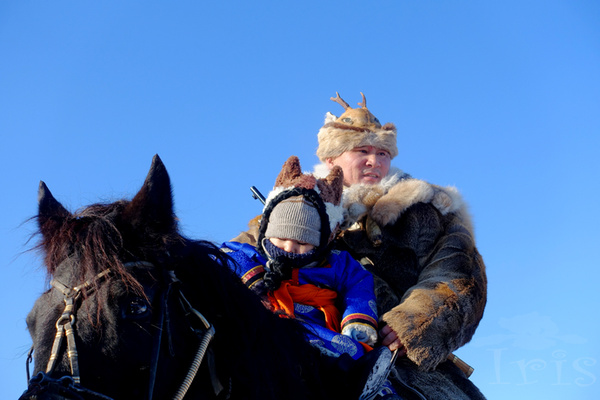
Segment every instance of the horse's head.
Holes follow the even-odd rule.
[[[186,247],[186,239],[177,233],[169,177],[160,159],[155,156],[149,173],[141,189],[131,201],[120,201],[110,204],[95,204],[75,213],[68,212],[53,196],[45,184],[41,181],[38,194],[39,212],[37,218],[41,240],[39,247],[43,252],[51,286],[36,302],[26,321],[33,343],[35,364],[33,379],[22,399],[92,399],[104,397],[134,399],[172,397],[178,387],[161,384],[169,381],[169,376],[179,374],[180,384],[194,352],[180,347],[190,339],[199,342],[196,327],[189,325],[179,330],[172,328],[172,321],[189,319],[189,304],[174,294],[179,283],[173,272],[177,261],[171,260],[171,253]]]
[[[110,399],[132,400],[173,398],[212,399],[223,390],[233,398],[254,399],[315,399],[321,390],[314,367],[313,349],[305,340],[300,327],[294,320],[279,318],[263,307],[259,298],[246,288],[230,269],[224,266],[229,259],[211,243],[188,239],[179,234],[175,218],[169,177],[160,159],[156,155],[141,190],[129,201],[92,205],[72,214],[54,198],[44,183],[39,184],[39,221],[40,245],[52,287],[37,300],[27,319],[34,350],[34,375],[21,400]]]

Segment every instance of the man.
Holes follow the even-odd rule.
[[[382,343],[406,356],[397,371],[400,379],[412,386],[416,386],[429,398],[447,390],[446,398],[478,398],[482,395],[446,361],[451,352],[468,342],[472,337],[484,312],[487,283],[484,264],[475,246],[471,221],[461,197],[454,188],[441,188],[413,178],[397,169],[390,167],[391,161],[398,153],[395,126],[389,123],[382,126],[367,108],[364,96],[359,108],[353,109],[337,95],[334,100],[344,107],[345,111],[338,119],[328,112],[325,123],[318,133],[319,146],[316,154],[324,164],[316,168],[317,172],[329,169],[336,165],[341,166],[345,177],[344,207],[348,210],[351,220],[347,222],[348,227],[338,238],[337,247],[347,250],[375,275],[378,306],[382,321],[387,324],[381,329]],[[439,382],[441,387],[422,383],[426,379]],[[444,385],[446,381],[455,382],[455,387]]]
[[[324,123],[318,134],[319,145],[317,155],[322,163],[315,168],[315,176],[324,176],[335,165],[341,166],[345,178],[344,205],[349,217],[335,244],[337,248],[348,251],[374,275],[379,315],[384,326],[381,330],[382,344],[398,352],[399,357],[391,378],[401,397],[433,400],[442,399],[484,399],[483,395],[448,358],[453,351],[470,341],[482,317],[486,301],[487,285],[484,263],[475,246],[470,217],[460,196],[455,188],[442,188],[417,179],[391,166],[391,160],[398,154],[395,125],[388,123],[383,126],[367,108],[364,96],[359,108],[352,108],[337,95],[333,100],[343,106],[345,111],[339,118],[328,112]],[[253,239],[252,229],[235,239],[246,242]]]

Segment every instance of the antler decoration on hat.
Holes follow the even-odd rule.
[[[331,97],[330,99],[344,107],[344,113],[335,121],[338,123],[356,128],[369,130],[380,129],[381,125],[378,119],[370,112],[366,106],[366,98],[362,92],[361,93],[362,99],[363,101],[357,104],[362,108],[352,108],[340,97],[338,92],[336,92],[337,97],[335,98]]]
[[[362,97],[363,101],[358,103],[358,105],[362,107],[363,109],[367,109],[366,100],[365,96],[361,91],[360,93]]]
[[[338,92],[336,92],[336,97],[330,97],[330,101],[331,100],[338,103],[339,104],[346,110],[349,108],[351,108],[348,103],[343,100],[340,96]],[[363,98],[364,100],[364,96],[363,94]],[[365,103],[366,105],[366,102]]]
[[[340,96],[336,91],[336,97],[330,97],[331,100],[341,105],[344,109],[344,113],[338,117],[330,113],[326,114],[325,123],[319,131],[318,136],[319,146],[317,150],[317,155],[323,163],[329,158],[334,158],[357,147],[366,146],[372,146],[388,151],[393,159],[398,153],[396,138],[396,129],[393,123],[388,123],[382,126],[380,122],[368,109],[365,95],[361,91],[362,102],[358,103],[361,108],[352,108]]]
[[[348,108],[352,109],[347,102],[344,101],[340,96],[338,92],[336,92],[336,97],[330,97],[330,100],[336,102],[342,106],[346,111]],[[360,93],[362,97],[362,101],[357,104],[363,108],[363,109],[367,109],[366,97],[365,96],[361,91]]]

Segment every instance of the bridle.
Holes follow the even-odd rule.
[[[51,286],[62,293],[65,305],[64,309],[56,324],[56,333],[50,355],[45,372],[40,372],[30,379],[29,365],[31,361],[34,348],[30,350],[26,365],[28,384],[28,388],[22,397],[35,395],[47,391],[52,392],[75,399],[113,400],[102,394],[88,389],[82,386],[79,367],[79,360],[75,341],[76,313],[77,303],[84,290],[93,291],[99,281],[108,279],[112,274],[112,270],[108,268],[76,287],[69,287],[55,279],[50,282]],[[166,272],[167,288],[161,292],[158,332],[154,339],[153,351],[148,393],[148,400],[152,400],[157,374],[157,368],[167,307],[167,302],[170,294],[171,288],[175,286],[178,294],[179,303],[182,308],[192,330],[200,340],[199,345],[187,373],[173,398],[175,400],[182,400],[189,389],[206,355],[208,363],[211,382],[216,396],[224,389],[217,376],[213,354],[209,349],[209,345],[215,334],[215,329],[203,315],[192,306],[175,283],[180,283],[173,270]],[[56,362],[59,357],[62,343],[65,338],[67,343],[67,354],[70,366],[70,374],[57,379],[49,377],[56,367]],[[124,268],[139,267],[153,268],[154,264],[144,261],[123,263]]]

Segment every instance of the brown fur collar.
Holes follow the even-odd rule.
[[[380,183],[373,185],[359,184],[344,188],[342,203],[347,213],[346,226],[352,225],[368,214],[378,225],[383,226],[394,223],[406,209],[419,202],[431,203],[444,215],[451,213],[457,213],[468,229],[473,232],[471,220],[466,204],[457,189],[452,186],[441,187],[412,177],[398,168],[392,167],[387,175]],[[329,170],[326,164],[322,163],[315,166],[314,171],[315,176],[326,176]]]

